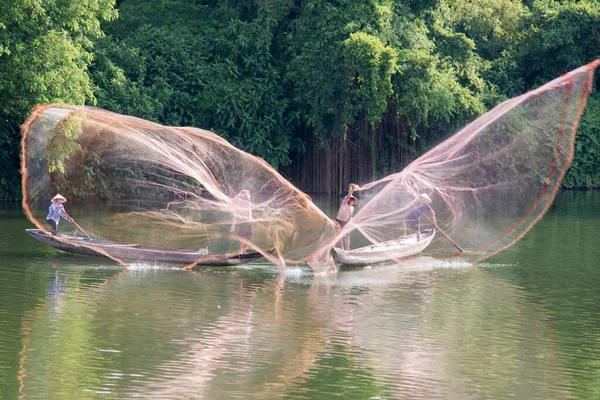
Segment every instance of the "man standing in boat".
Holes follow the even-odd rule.
[[[336,229],[338,234],[343,228],[351,219],[353,215],[354,211],[354,206],[358,203],[358,199],[352,194],[359,189],[358,185],[351,183],[349,187],[348,193],[342,200],[335,220],[337,229]],[[348,250],[350,249],[350,235],[345,235],[341,240],[342,244],[342,248]]]
[[[46,219],[51,229],[52,235],[56,235],[57,234],[59,222],[61,217],[67,221],[72,222],[71,218],[66,212],[63,205],[67,200],[66,198],[59,194],[57,194],[53,199],[52,197],[52,202],[49,208],[49,212]]]
[[[433,226],[437,226],[436,218],[435,213],[430,205],[432,201],[430,197],[427,194],[423,193],[418,196],[419,206],[410,211],[404,220],[404,236],[408,235],[407,234],[407,228],[409,227],[412,229],[416,230],[417,237],[417,241],[420,241],[421,234],[420,227],[420,222],[421,216],[426,213],[430,213],[431,217],[430,219],[433,225]]]
[[[238,227],[239,245],[239,254],[246,254],[247,252],[248,243],[252,240],[253,233],[252,220],[252,209],[250,192],[244,189],[237,194],[233,199],[233,206],[235,207],[232,224],[230,229],[230,233],[234,232],[236,223],[239,221]]]

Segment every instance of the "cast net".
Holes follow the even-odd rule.
[[[334,224],[312,202],[308,196],[298,190],[261,159],[239,150],[217,135],[201,129],[169,127],[96,108],[54,104],[35,108],[23,127],[22,158],[23,207],[28,217],[38,228],[48,232],[46,220],[51,199],[57,192],[69,200],[63,205],[77,224],[59,222],[59,234],[52,239],[91,249],[126,264],[123,254],[136,256],[136,249],[151,247],[152,252],[164,249],[196,252],[197,256],[188,266],[238,254],[258,252],[274,263],[296,262],[327,263],[327,256],[322,260],[307,259],[327,236],[333,236]],[[122,244],[132,247],[129,253],[123,253]],[[75,242],[71,237],[87,238]]]
[[[577,124],[591,89],[597,61],[571,72],[525,95],[504,102],[413,162],[401,172],[362,186],[355,194],[359,199],[354,216],[341,230],[303,194],[262,160],[237,149],[215,134],[201,129],[169,127],[95,108],[60,105],[37,107],[23,127],[22,156],[24,208],[29,219],[39,228],[47,232],[46,218],[50,199],[58,192],[68,199],[67,209],[79,224],[60,223],[59,234],[53,240],[74,242],[70,237],[88,235],[94,240],[76,242],[77,246],[88,248],[124,263],[122,248],[111,248],[110,244],[194,252],[192,265],[246,252],[258,252],[277,265],[305,262],[320,271],[331,266],[331,251],[347,235],[351,235],[353,248],[367,247],[353,255],[355,261],[369,263],[373,254],[396,260],[408,256],[406,249],[423,247],[421,241],[430,237],[433,216],[419,199],[419,195],[428,194],[437,222],[436,237],[426,250],[439,257],[460,255],[473,262],[481,261],[515,243],[542,217],[552,203],[572,158]],[[459,254],[446,235],[469,251]]]
[[[573,157],[575,136],[578,122],[592,88],[594,72],[599,64],[598,60],[562,76],[533,91],[504,102],[410,164],[402,171],[371,183],[361,185],[354,195],[359,199],[353,219],[319,251],[329,252],[344,235],[351,235],[353,249],[362,245],[380,244],[406,236],[415,235],[417,231],[425,231],[418,240],[423,240],[433,223],[431,213],[419,198],[419,194],[427,194],[432,201],[429,205],[434,211],[440,229],[436,230],[436,237],[428,250],[439,257],[460,255],[472,262],[479,262],[514,244],[543,216],[553,201]],[[386,258],[399,259],[407,254],[391,245]],[[363,254],[354,254],[360,261],[369,262],[374,249],[369,246]],[[469,250],[460,254],[450,240]]]

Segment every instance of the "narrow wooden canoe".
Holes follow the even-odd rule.
[[[46,244],[57,249],[76,254],[96,256],[106,256],[97,250],[104,251],[117,259],[136,262],[153,262],[186,265],[196,262],[201,266],[228,266],[244,264],[264,258],[261,253],[235,254],[207,253],[147,246],[136,244],[130,244],[69,236],[53,236],[39,229],[25,229],[28,234]]]
[[[422,231],[420,241],[417,241],[417,234],[408,235],[408,236],[381,243],[350,250],[344,250],[340,248],[335,248],[332,250],[334,258],[336,261],[349,266],[363,266],[392,261],[418,254],[427,248],[435,236],[435,229],[430,229]]]

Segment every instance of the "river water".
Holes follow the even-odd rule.
[[[555,399],[600,398],[600,192],[563,192],[548,213],[520,243],[480,265],[471,266],[423,257],[407,264],[346,271],[314,277],[301,268],[291,268],[283,273],[268,265],[191,272],[140,264],[126,270],[110,261],[60,253],[28,237],[23,230],[31,226],[17,206],[0,207],[0,399],[60,399],[135,398],[154,399],[442,399]]]

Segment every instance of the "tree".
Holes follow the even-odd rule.
[[[337,3],[319,0],[307,4],[300,9],[297,18],[291,22],[284,46],[287,50],[285,57],[290,62],[285,74],[285,80],[293,94],[293,107],[303,116],[302,123],[313,130],[317,139],[326,139],[327,134],[338,135],[344,133],[363,109],[369,122],[379,121],[387,108],[387,102],[392,92],[391,77],[397,70],[395,49],[390,46],[391,24],[394,14],[392,1],[375,1],[359,2],[345,1]]]
[[[70,0],[41,2],[33,0],[0,0],[0,76],[0,147],[0,197],[14,197],[19,190],[18,177],[18,159],[19,139],[18,126],[24,121],[29,110],[37,103],[63,102],[78,104],[94,101],[93,88],[86,71],[92,60],[92,38],[101,36],[100,20],[113,20],[117,16],[113,0]]]
[[[293,114],[286,115],[288,103],[284,97],[281,75],[272,52],[272,47],[279,24],[287,14],[288,7],[277,2],[263,1],[218,2],[210,7],[201,4],[178,1],[170,2],[167,10],[164,2],[132,0],[124,3],[121,12],[124,18],[107,27],[110,38],[98,40],[97,59],[92,69],[92,77],[97,86],[98,104],[102,107],[156,121],[167,125],[194,126],[214,131],[242,149],[262,157],[276,167],[289,164],[290,133],[297,122]]]
[[[517,48],[516,55],[520,69],[516,72],[523,76],[526,89],[538,86],[567,72],[600,57],[600,3],[595,0],[569,1],[562,2],[546,0],[535,0],[530,15],[521,23],[525,33]]]
[[[443,0],[437,9],[437,13],[453,30],[464,34],[473,41],[479,56],[487,60],[495,60],[502,56],[502,52],[511,46],[522,34],[520,24],[527,13],[527,9],[520,0]]]

